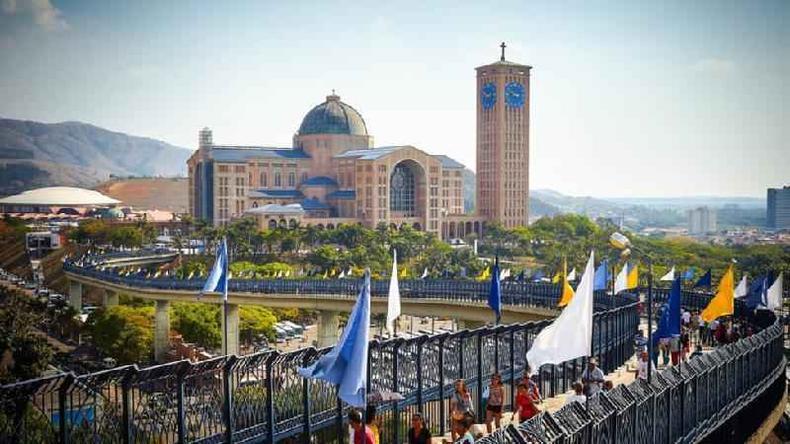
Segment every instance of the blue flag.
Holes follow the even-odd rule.
[[[224,237],[217,251],[215,262],[200,294],[201,295],[207,292],[219,292],[223,294],[223,298],[226,302],[228,298],[228,266],[227,243]]]
[[[496,318],[496,324],[499,324],[501,316],[501,287],[499,277],[500,273],[499,268],[499,261],[497,256],[491,275],[491,285],[488,300],[489,307],[494,311]]]
[[[671,337],[669,323],[670,325],[670,309],[668,303],[664,303],[660,309],[659,319],[656,330],[653,332],[652,339],[653,345],[657,344],[660,339],[665,338]]]
[[[608,260],[604,259],[595,271],[594,276],[594,290],[605,290],[609,281],[611,278],[611,274],[609,270],[608,264]]]
[[[681,285],[680,278],[677,278],[673,281],[668,302],[668,334],[671,336],[680,336],[681,332]]]
[[[526,271],[522,270],[517,277],[517,282],[524,282],[525,280],[525,272]]]
[[[763,302],[763,297],[767,290],[768,284],[767,286],[768,277],[766,276],[753,280],[753,281],[750,287],[748,295],[746,299],[746,304],[749,309],[754,309],[760,306]]]
[[[695,273],[695,269],[694,267],[690,267],[683,275],[682,278],[685,280],[692,280],[694,277]]]
[[[712,284],[712,278],[711,271],[710,269],[694,284],[694,288],[703,287],[711,288]]]
[[[538,282],[542,280],[545,276],[544,272],[541,270],[537,270],[533,276],[531,278],[533,282]]]
[[[366,269],[362,287],[339,341],[330,352],[323,356],[311,366],[298,369],[299,374],[306,378],[319,379],[338,386],[338,397],[350,405],[356,407],[366,407],[366,397],[370,318],[370,272]]]

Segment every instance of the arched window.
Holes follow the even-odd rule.
[[[273,229],[277,228],[277,221],[273,219],[270,219],[268,222],[268,227],[269,229]]]
[[[268,185],[267,174],[265,171],[260,173],[260,186],[263,187],[267,187]]]
[[[390,211],[403,212],[405,216],[409,217],[415,214],[416,188],[415,178],[413,170],[407,165],[401,163],[395,167],[390,178]]]
[[[308,176],[307,172],[303,172],[301,176],[301,183],[307,182]]]
[[[288,185],[289,187],[293,187],[295,186],[296,176],[295,172],[290,172],[288,175]]]
[[[281,185],[281,175],[279,171],[276,171],[274,175],[274,186],[276,187],[280,187]]]

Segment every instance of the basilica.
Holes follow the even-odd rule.
[[[480,236],[486,222],[495,221],[511,226],[526,224],[528,189],[528,77],[530,67],[504,61],[504,44],[500,61],[478,68],[478,158],[477,199],[480,210],[472,214],[464,214],[463,165],[445,155],[432,155],[415,146],[376,146],[361,114],[333,92],[305,115],[293,139],[293,147],[243,146],[214,143],[212,131],[206,127],[199,132],[199,147],[187,162],[189,179],[189,203],[191,215],[219,226],[239,217],[255,217],[261,228],[314,225],[329,228],[344,224],[360,223],[369,227],[384,225],[397,228],[405,225],[431,232],[445,239],[462,238],[473,232]],[[516,106],[509,91],[518,85],[521,96]]]

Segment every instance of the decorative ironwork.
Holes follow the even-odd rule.
[[[336,440],[341,432],[346,407],[337,403],[335,387],[299,377],[296,369],[310,364],[328,351],[309,348],[289,353],[263,352],[242,357],[221,357],[195,364],[183,361],[141,369],[128,366],[87,375],[62,374],[0,387],[0,442],[162,442],[217,443],[252,441],[277,442],[319,435],[321,443]],[[751,403],[766,399],[766,391],[784,383],[783,326],[778,320],[774,325],[726,347],[657,373],[651,385],[641,380],[592,397],[586,411],[579,405],[567,406],[555,414],[546,413],[487,437],[483,442],[588,442],[594,435],[596,442],[694,442],[716,433]],[[369,350],[370,392],[398,392],[404,399],[380,404],[383,443],[402,442],[409,415],[417,410],[427,414],[432,433],[446,432],[449,418],[448,403],[454,379],[463,378],[471,388],[473,405],[481,406],[482,389],[497,370],[506,384],[506,402],[512,402],[513,390],[527,366],[523,356],[537,333],[549,323],[544,321],[385,341],[373,341]],[[639,320],[633,296],[613,298],[597,294],[593,347],[606,369],[616,368],[633,355],[633,339]],[[234,281],[235,291],[330,293],[352,296],[356,290],[352,281]],[[445,281],[408,281],[406,297],[439,297],[446,291],[449,299],[480,300],[485,293],[476,283]],[[552,395],[580,376],[581,360],[540,368],[538,381],[544,394]],[[509,302],[547,306],[557,295],[555,289],[538,285],[505,283]],[[688,292],[683,295],[693,307],[706,302],[704,295]],[[108,273],[71,264],[72,269],[105,279]],[[154,286],[193,285],[193,281],[155,280]],[[125,283],[144,285],[145,279],[133,278]],[[110,273],[108,279],[127,279]]]

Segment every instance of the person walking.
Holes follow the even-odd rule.
[[[431,444],[431,439],[432,437],[430,431],[429,431],[422,413],[418,412],[412,415],[411,422],[411,426],[408,431],[408,444]]]
[[[501,376],[499,373],[495,373],[492,377],[489,387],[489,396],[486,408],[486,428],[489,435],[492,431],[491,422],[493,421],[496,428],[499,429],[501,425],[502,410],[504,397],[504,388],[501,380]]]
[[[360,411],[356,409],[352,409],[349,413],[349,423],[353,431],[353,444],[375,444],[375,439],[371,430],[362,422],[362,415]]]
[[[602,370],[597,367],[597,361],[594,357],[590,357],[588,361],[587,367],[582,374],[582,379],[585,396],[591,396],[595,394],[600,390],[605,378]]]
[[[379,418],[377,415],[377,410],[375,405],[369,404],[366,409],[366,426],[370,429],[372,434],[374,438],[374,444],[379,444],[380,442]]]
[[[516,404],[515,409],[513,422],[516,422],[515,417],[518,414],[518,422],[526,421],[539,413],[539,411],[533,398],[530,394],[528,386],[524,383],[520,383],[517,388]]]
[[[452,423],[452,429],[451,437],[454,442],[460,436],[455,433],[457,423],[463,420],[467,414],[472,414],[472,403],[471,396],[467,388],[463,379],[459,379],[455,381],[455,390],[450,401],[450,408]]]
[[[637,368],[635,372],[638,379],[647,380],[647,369],[649,364],[652,368],[652,371],[655,371],[655,367],[653,363],[649,360],[647,351],[643,351],[641,354],[639,359],[637,363]]]

